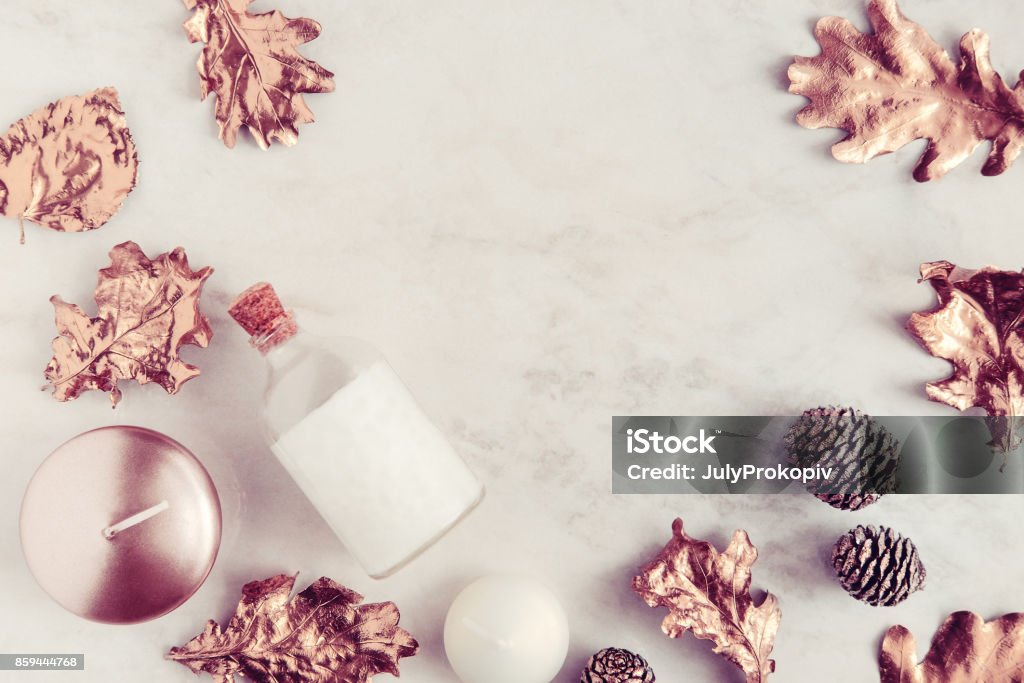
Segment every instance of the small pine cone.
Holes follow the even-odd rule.
[[[856,511],[868,506],[878,501],[882,495],[879,494],[817,494],[816,497],[834,508],[849,511]]]
[[[808,491],[831,506],[845,510],[858,510],[876,502],[883,494],[895,491],[898,485],[897,476],[900,462],[899,443],[887,429],[869,416],[853,408],[829,408],[808,409],[792,426],[784,438],[790,464],[797,467],[824,467],[833,469],[833,474],[828,481],[811,481],[806,484]]]
[[[926,577],[926,572],[914,543],[891,528],[868,526],[859,526],[837,539],[833,549],[832,562],[836,574],[845,590],[857,599],[874,606],[892,606],[904,601],[913,593],[923,588]]]
[[[648,663],[644,658],[623,649],[615,648],[605,648],[593,655],[590,659],[581,677],[581,683],[654,683],[655,676]]]

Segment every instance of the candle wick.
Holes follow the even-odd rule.
[[[105,527],[102,532],[104,537],[108,540],[112,540],[117,534],[153,517],[169,508],[169,504],[165,499],[159,503],[145,510],[130,516],[115,524]]]

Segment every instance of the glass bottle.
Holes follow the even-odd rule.
[[[268,365],[264,412],[265,431],[272,450],[339,539],[373,578],[388,576],[430,546],[474,508],[483,499],[483,487],[435,425],[422,412],[412,395],[379,351],[368,343],[352,338],[321,338],[300,330],[291,312],[284,309],[270,283],[258,283],[239,295],[228,312],[251,336],[251,344],[262,353]]]

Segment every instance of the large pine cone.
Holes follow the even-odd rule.
[[[615,648],[605,648],[593,655],[590,659],[581,677],[581,683],[654,683],[655,676],[647,661],[642,657],[623,649]]]
[[[794,423],[784,438],[790,464],[797,467],[831,467],[835,471],[828,481],[808,481],[805,487],[821,500],[836,508],[847,510],[857,510],[876,502],[881,495],[897,490],[897,475],[900,462],[899,443],[889,431],[869,416],[853,408],[830,408],[809,409]]]
[[[859,526],[837,539],[833,549],[832,561],[836,574],[845,590],[857,599],[874,606],[891,606],[899,603],[924,586],[926,572],[913,542],[892,529],[885,527]]]

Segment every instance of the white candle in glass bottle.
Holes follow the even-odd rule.
[[[368,343],[352,338],[321,338],[301,330],[268,283],[259,283],[240,294],[229,312],[252,337],[250,343],[262,353],[269,367],[264,412],[267,436],[274,453],[337,536],[371,576],[380,578],[391,574],[436,541],[480,502],[484,489],[436,426],[429,420],[381,353]]]

